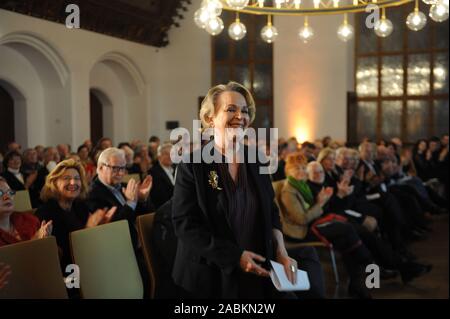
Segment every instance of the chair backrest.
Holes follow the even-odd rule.
[[[10,298],[17,299],[67,299],[67,292],[60,266],[58,255],[58,249],[55,237],[48,237],[43,239],[26,241],[15,244],[0,247],[0,262],[10,265],[11,269],[11,274],[8,280],[9,283],[2,289],[0,289],[0,299]]]
[[[23,190],[21,191],[17,191],[14,197],[14,203],[15,211],[20,212],[28,211],[32,210],[32,207],[30,197],[28,190]]]
[[[124,220],[95,227],[72,232],[70,236],[72,253],[74,261],[80,268],[80,282],[81,294],[83,298],[106,299],[138,299],[143,298],[143,284],[130,235],[128,221]]]
[[[278,206],[280,205],[281,196],[281,192],[285,181],[283,178],[283,180],[272,182],[272,186],[274,190],[275,195],[275,199]]]
[[[122,180],[123,183],[128,183],[129,180],[133,179],[137,182],[141,182],[140,175],[138,174],[128,174],[124,176]]]
[[[150,280],[149,294],[150,298],[154,298],[155,294],[156,284],[156,264],[154,261],[152,251],[152,235],[155,217],[155,213],[152,213],[143,215],[137,217],[137,226],[139,237],[141,243],[146,265]]]

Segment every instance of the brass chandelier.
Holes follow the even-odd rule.
[[[268,43],[272,43],[278,38],[278,31],[272,20],[272,16],[304,16],[303,25],[298,32],[299,38],[305,43],[309,42],[314,36],[314,30],[308,20],[308,16],[319,15],[338,14],[343,15],[343,23],[337,28],[337,35],[340,40],[346,42],[352,39],[354,34],[354,27],[348,22],[348,13],[367,12],[382,12],[373,21],[374,32],[380,37],[388,37],[392,32],[394,27],[386,14],[387,8],[403,5],[415,1],[415,8],[408,16],[406,20],[407,27],[415,32],[424,28],[427,22],[427,17],[420,9],[419,3],[422,2],[429,7],[429,17],[436,22],[443,22],[449,18],[449,0],[251,0],[203,0],[199,9],[195,12],[194,20],[198,27],[204,29],[213,36],[220,34],[225,27],[220,15],[224,9],[236,13],[236,19],[228,28],[228,33],[231,38],[237,41],[243,39],[247,32],[246,27],[239,18],[240,14],[262,15],[267,17],[267,24],[261,31],[261,38]]]

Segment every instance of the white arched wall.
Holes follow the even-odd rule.
[[[38,36],[28,32],[14,32],[0,37],[0,77],[4,82],[9,83],[10,87],[15,87],[20,96],[16,93],[15,103],[17,112],[16,121],[16,139],[26,147],[40,144],[53,145],[59,143],[71,143],[71,128],[70,105],[67,100],[71,91],[67,85],[69,71],[56,49]]]
[[[148,128],[146,105],[146,97],[145,92],[146,88],[144,79],[141,73],[132,61],[124,55],[116,52],[103,55],[93,67],[90,73],[90,88],[98,91],[102,93],[103,97],[109,99],[110,108],[104,108],[104,130],[105,136],[111,137],[114,143],[118,143],[122,141],[127,141],[137,136],[146,136]],[[111,131],[110,135],[106,134]]]
[[[7,90],[14,100],[15,126],[15,136],[17,141],[25,147],[43,143],[46,139],[45,129],[45,117],[44,113],[45,105],[44,91],[41,80],[36,71],[30,62],[11,48],[0,45],[0,76],[1,86]]]

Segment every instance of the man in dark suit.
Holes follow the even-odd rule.
[[[166,143],[158,147],[157,154],[158,160],[153,167],[149,170],[149,174],[153,177],[153,185],[151,191],[151,197],[154,204],[157,209],[165,203],[172,198],[175,182],[175,170],[172,162],[170,156],[172,145],[171,143]]]
[[[142,183],[138,183],[132,178],[125,186],[122,181],[126,171],[126,163],[124,151],[116,148],[108,148],[102,152],[98,159],[97,170],[98,175],[93,182],[88,197],[88,206],[92,212],[100,208],[110,208],[116,205],[117,209],[112,221],[127,219],[129,221],[130,233],[134,248],[138,249],[138,239],[135,224],[136,214],[151,213],[154,209],[149,197],[150,191],[152,187],[152,176],[147,176]]]

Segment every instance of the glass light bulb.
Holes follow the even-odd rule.
[[[425,4],[430,5],[432,5],[437,3],[437,0],[422,0]]]
[[[247,6],[249,4],[249,0],[227,0],[227,5],[234,9],[240,10]]]
[[[261,36],[264,41],[268,43],[273,43],[276,39],[278,35],[278,31],[274,26],[269,24],[264,27],[261,32]]]
[[[344,42],[346,42],[352,39],[354,35],[354,30],[353,26],[347,23],[343,23],[338,29],[337,34],[339,39],[343,41]]]
[[[221,1],[219,0],[203,0],[201,6],[201,7],[206,9],[212,16],[220,16],[221,12],[222,14],[223,5]]]
[[[375,23],[375,27],[374,27],[376,35],[383,38],[388,36],[392,33],[393,29],[393,27],[392,23],[389,19],[383,18],[382,18]]]
[[[228,33],[231,38],[235,40],[240,40],[246,36],[247,30],[245,25],[239,21],[236,21],[230,25],[228,29]]]
[[[224,28],[224,24],[221,18],[219,17],[214,17],[210,19],[209,20],[206,25],[206,31],[213,36],[220,34]]]
[[[204,8],[201,8],[197,10],[194,15],[194,20],[197,26],[202,29],[205,29],[208,22],[211,16],[209,12]]]
[[[406,24],[408,28],[414,31],[418,31],[424,28],[427,22],[427,18],[423,12],[414,10],[416,11],[411,12],[407,17]]]
[[[264,6],[264,0],[258,0],[258,6],[261,8],[265,7]]]
[[[449,0],[441,0],[441,4],[444,5],[448,10],[449,6]]]
[[[301,40],[305,43],[306,43],[311,40],[314,36],[314,32],[313,28],[308,25],[305,25],[301,28],[300,29],[298,35]]]
[[[431,6],[430,10],[429,15],[431,19],[437,22],[442,22],[448,19],[449,15],[449,9],[445,5],[440,2],[438,2],[438,3]]]

